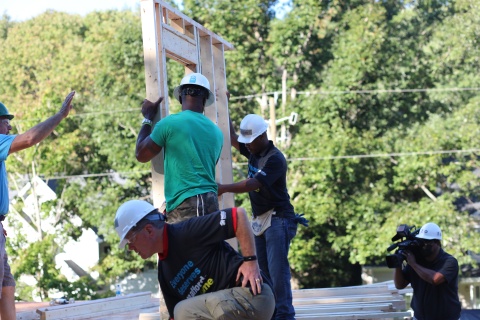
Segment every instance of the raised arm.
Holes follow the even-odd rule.
[[[163,97],[160,97],[156,102],[152,102],[146,99],[142,102],[142,114],[144,115],[145,119],[150,120],[150,123],[143,123],[137,138],[136,145],[136,157],[139,162],[147,162],[159,154],[162,148],[155,143],[150,137],[152,130],[152,126],[153,120],[158,110],[159,105],[163,101]]]
[[[445,282],[446,280],[443,274],[432,269],[431,269],[424,267],[417,263],[415,256],[413,253],[406,251],[406,258],[408,263],[414,270],[420,278],[429,283],[435,286],[439,285]]]
[[[417,263],[416,260],[415,255],[408,251],[403,252],[405,256],[408,264],[417,274],[424,281],[436,286],[445,282],[446,280],[443,274],[434,270],[424,267]],[[397,289],[403,289],[410,283],[405,277],[400,266],[399,268],[395,268],[394,275],[394,284]]]
[[[16,136],[11,145],[9,152],[9,154],[23,150],[28,148],[42,141],[53,132],[53,131],[64,118],[67,117],[72,107],[71,102],[75,94],[75,91],[73,91],[68,94],[63,103],[61,108],[55,115],[40,123],[36,125],[24,133]]]
[[[237,222],[236,237],[238,241],[242,255],[245,257],[251,257],[256,256],[256,251],[254,237],[247,214],[244,208],[237,208]],[[243,263],[239,268],[237,275],[237,281],[242,280],[242,286],[246,287],[249,281],[253,294],[261,293],[261,285],[263,281],[260,273],[260,269],[257,260],[244,261]]]
[[[229,115],[229,128],[230,136],[231,146],[238,150],[239,150],[239,147],[238,136],[236,133],[231,119]],[[230,100],[230,94],[227,90],[226,95],[228,100]]]

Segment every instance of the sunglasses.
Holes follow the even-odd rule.
[[[132,235],[130,237],[126,238],[126,242],[127,244],[131,244],[135,242],[136,240],[137,235],[142,231],[143,231],[143,227],[142,229],[136,232],[132,233]]]
[[[188,87],[182,89],[181,92],[182,95],[199,96],[201,96],[208,97],[208,93],[205,89],[199,88]]]

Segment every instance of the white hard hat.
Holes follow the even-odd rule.
[[[418,238],[430,240],[436,239],[438,240],[442,240],[442,234],[441,230],[437,224],[433,223],[428,223],[424,225],[423,225],[420,230],[418,235],[416,237]]]
[[[122,248],[126,245],[127,241],[125,238],[128,232],[141,220],[147,215],[156,209],[153,205],[145,201],[141,200],[129,200],[121,205],[118,209],[116,213],[115,220],[115,229],[120,239],[119,248]]]
[[[256,138],[262,134],[268,129],[268,125],[266,121],[260,116],[254,114],[250,114],[245,116],[241,122],[240,127],[240,134],[238,138],[238,142],[247,144],[252,142]]]
[[[208,106],[214,103],[215,97],[210,88],[210,85],[208,79],[203,75],[199,73],[192,73],[183,77],[179,86],[175,87],[173,93],[175,98],[180,101],[180,92],[183,85],[196,85],[204,88],[208,90],[209,94],[209,95],[206,101],[205,106]]]

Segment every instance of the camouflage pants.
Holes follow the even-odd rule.
[[[171,211],[166,214],[168,223],[177,223],[190,218],[198,216],[202,216],[219,210],[218,197],[216,193],[212,192],[206,192],[208,193],[201,194],[185,199],[181,204]]]

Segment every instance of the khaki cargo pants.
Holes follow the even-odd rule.
[[[275,308],[275,300],[274,295],[270,287],[265,282],[262,286],[261,294],[253,295],[248,287],[236,287],[200,295],[184,300],[177,304],[174,310],[174,319],[186,320],[221,319],[244,319],[267,320],[271,319]]]
[[[177,223],[193,217],[205,215],[219,210],[218,197],[215,192],[209,192],[201,194],[186,199],[178,206],[173,210],[166,214],[168,224],[169,223]]]

